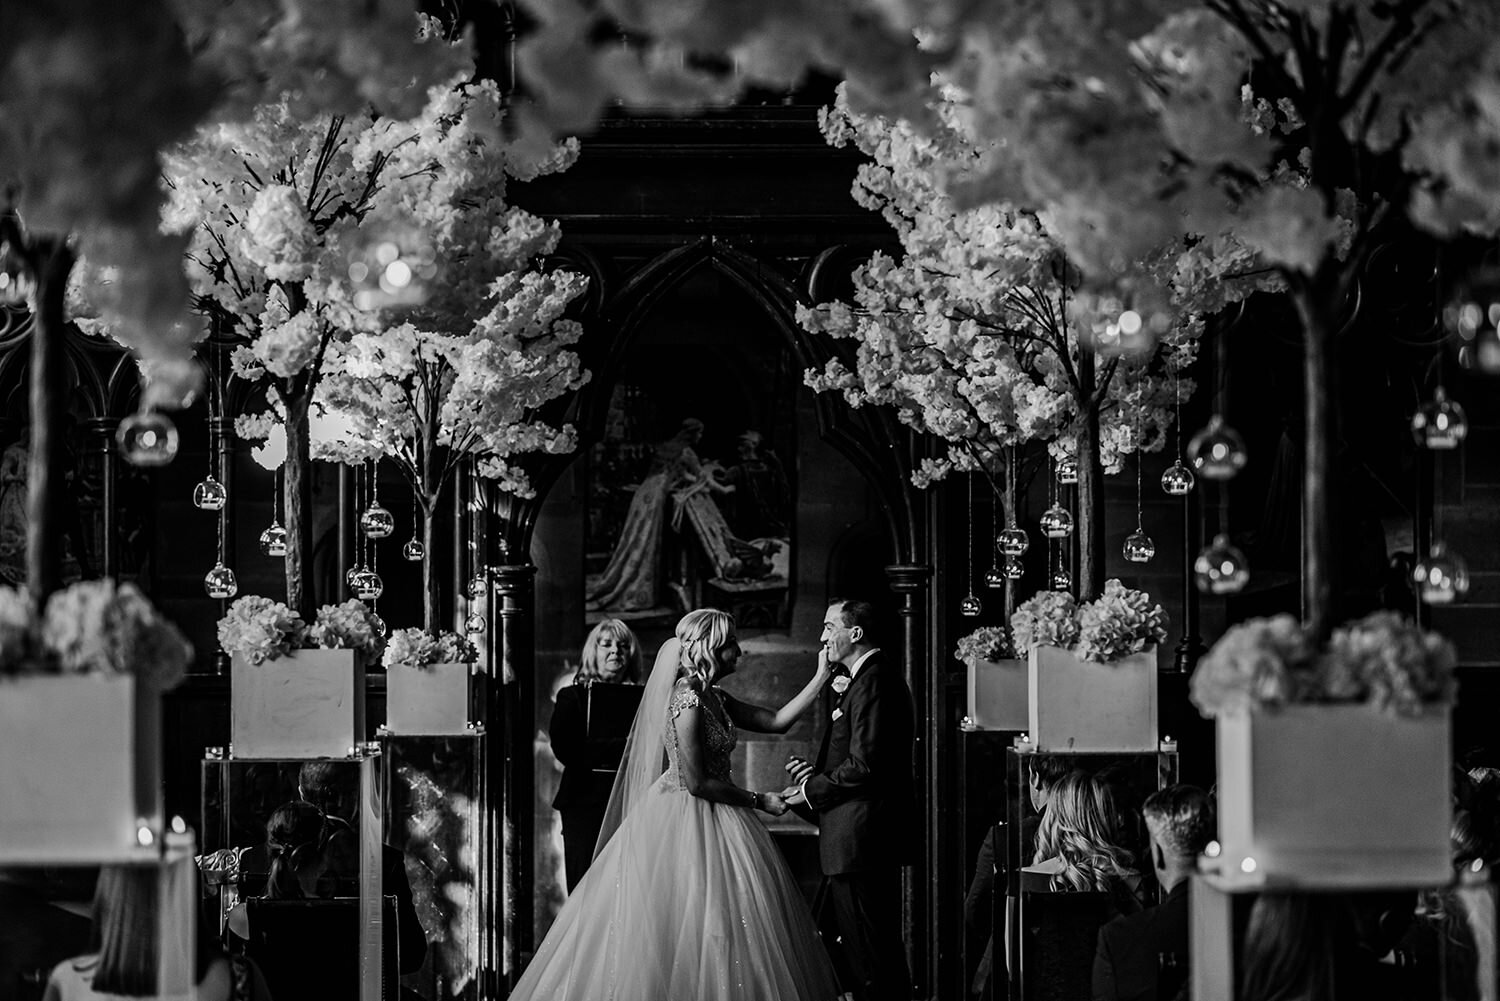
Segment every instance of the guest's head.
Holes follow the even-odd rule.
[[[676,637],[681,644],[680,663],[678,676],[692,679],[697,686],[706,686],[734,671],[741,653],[736,634],[733,616],[718,609],[705,608],[691,611],[681,619],[676,629]]]
[[[1241,1001],[1272,1001],[1314,999],[1321,1001],[1361,1001],[1374,995],[1385,969],[1379,962],[1399,941],[1412,922],[1416,895],[1407,892],[1325,893],[1266,891],[1257,898],[1250,911],[1241,958]]]
[[[875,609],[870,603],[859,599],[835,598],[829,602],[823,625],[822,640],[830,661],[850,666],[854,660],[873,647],[873,631],[875,623]]]
[[[267,882],[266,896],[271,899],[298,899],[315,896],[319,879],[329,866],[325,850],[330,829],[324,814],[319,808],[308,802],[294,801],[282,805],[274,811],[266,826],[266,843],[270,864]]]
[[[1054,788],[1038,830],[1034,863],[1056,858],[1062,863],[1062,869],[1054,879],[1055,886],[1077,890],[1108,890],[1115,879],[1135,874],[1133,854],[1122,845],[1119,813],[1109,786],[1083,771],[1073,771],[1061,779]]]
[[[1036,753],[1028,759],[1028,784],[1030,800],[1034,810],[1039,813],[1044,811],[1058,782],[1073,770],[1070,760],[1063,755]]]
[[[607,618],[602,620],[590,631],[583,646],[581,662],[576,678],[577,682],[605,681],[610,682],[638,682],[640,671],[640,656],[639,645],[633,633],[625,623],[617,619]]]
[[[326,760],[308,760],[301,765],[298,775],[298,794],[302,800],[314,806],[325,815],[351,821],[359,812],[359,778],[358,767],[354,762]]]
[[[136,997],[157,997],[158,944],[161,916],[161,881],[188,879],[195,881],[189,897],[193,907],[183,919],[197,922],[196,980],[201,980],[217,952],[215,936],[205,933],[196,866],[183,866],[165,872],[152,865],[107,865],[101,869],[93,900],[93,940],[90,952],[98,953],[91,985],[95,993]]]
[[[682,422],[676,436],[680,440],[690,444],[698,442],[702,438],[705,428],[704,422],[694,417],[687,417]]]
[[[1197,858],[1215,835],[1214,807],[1207,793],[1194,785],[1180,784],[1157,791],[1146,799],[1142,811],[1148,832],[1153,865],[1158,881],[1164,890],[1169,891],[1193,872]]]

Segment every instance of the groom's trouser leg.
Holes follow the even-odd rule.
[[[906,947],[901,935],[900,869],[890,869],[829,876],[829,887],[844,952],[855,979],[854,992],[859,1001],[909,1001],[911,994],[910,976],[906,960]]]

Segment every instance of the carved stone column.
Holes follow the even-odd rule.
[[[523,957],[534,952],[534,876],[532,833],[535,792],[533,742],[536,725],[534,705],[535,691],[534,605],[536,567],[528,562],[499,565],[492,568],[494,601],[499,610],[492,625],[494,654],[488,679],[487,722],[491,733],[487,807],[491,812],[491,851],[502,872],[503,913],[496,913],[494,927],[503,929],[503,970],[508,971],[507,987],[513,985]],[[506,551],[492,541],[492,549],[498,556]]]
[[[940,775],[938,730],[942,723],[945,696],[943,672],[928,663],[925,611],[933,570],[924,564],[898,564],[885,567],[890,587],[899,597],[901,662],[913,700],[914,728],[913,765],[920,795],[918,809],[922,818],[922,843],[916,866],[903,871],[904,937],[910,948],[909,964],[916,987],[937,984],[937,965],[940,949],[937,865],[940,828],[937,798]]]

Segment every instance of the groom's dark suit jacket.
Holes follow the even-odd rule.
[[[831,696],[826,725],[813,776],[804,784],[806,798],[820,828],[821,869],[827,876],[852,873],[910,862],[917,822],[913,793],[912,763],[913,717],[911,697],[898,663],[876,650],[864,662],[842,695],[834,694],[832,684],[826,690]]]

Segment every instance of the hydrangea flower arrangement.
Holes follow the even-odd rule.
[[[441,631],[435,635],[423,629],[414,627],[393,631],[384,651],[383,663],[387,669],[398,666],[420,668],[442,663],[472,663],[478,658],[477,650],[467,639],[453,632]]]
[[[259,596],[249,595],[235,600],[217,626],[221,647],[233,656],[243,656],[255,665],[285,656],[300,648],[354,649],[362,652],[369,661],[378,660],[384,648],[384,626],[364,602],[354,598],[338,605],[324,605],[319,610],[315,621],[310,627],[286,604]]]
[[[352,649],[362,652],[369,663],[380,659],[385,646],[385,625],[363,600],[353,598],[337,605],[324,605],[319,610],[314,624],[308,629],[307,638],[314,646],[330,649]]]
[[[300,616],[285,604],[260,596],[248,595],[238,599],[230,605],[225,616],[218,623],[217,632],[221,648],[232,656],[247,658],[253,665],[277,659],[303,647],[307,628]]]
[[[1097,600],[1080,607],[1078,615],[1078,639],[1075,652],[1080,659],[1101,663],[1110,663],[1160,644],[1165,641],[1167,634],[1165,610],[1143,591],[1125,587],[1119,579],[1109,579]]]
[[[1167,618],[1164,609],[1144,592],[1126,587],[1117,579],[1109,579],[1099,599],[1080,606],[1069,592],[1044,590],[1020,605],[1012,617],[1012,632],[1017,653],[1026,653],[1038,646],[1054,646],[1069,650],[1081,659],[1101,663],[1111,663],[1159,644],[1165,640]]]
[[[1013,651],[1008,631],[1003,627],[980,627],[956,641],[955,658],[962,662],[977,661],[993,662],[1013,656]]]
[[[1035,647],[1044,645],[1070,648],[1078,637],[1077,604],[1072,594],[1065,591],[1041,591],[1020,605],[1013,614],[1011,620],[1012,635],[1017,652],[1028,652]]]
[[[1425,631],[1395,612],[1379,611],[1336,630],[1324,650],[1317,650],[1301,624],[1289,615],[1250,620],[1230,629],[1201,661],[1191,680],[1191,699],[1206,718],[1238,711],[1305,703],[1363,703],[1395,715],[1418,715],[1428,706],[1452,703],[1455,692],[1456,653],[1447,639]]]
[[[170,689],[182,679],[192,658],[192,647],[173,623],[164,618],[133,583],[118,583],[108,578],[81,582],[52,594],[40,618],[34,612],[34,606],[26,592],[0,587],[0,673],[83,673],[130,674],[161,690]]]

